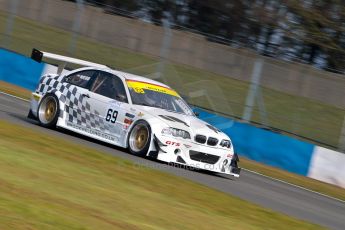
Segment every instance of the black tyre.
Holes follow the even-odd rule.
[[[134,155],[142,156],[146,156],[151,142],[151,130],[149,124],[145,121],[137,121],[139,122],[135,123],[130,132],[128,138],[128,147],[130,152]]]
[[[60,113],[59,104],[58,98],[53,94],[46,94],[42,99],[38,107],[38,112],[37,116],[39,121],[42,126],[50,128],[54,128],[55,127]]]
[[[28,119],[37,120],[37,119],[36,115],[35,117],[32,111],[31,110],[30,108],[28,115],[27,116]]]

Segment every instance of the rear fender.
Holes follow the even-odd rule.
[[[55,89],[53,89],[50,93],[56,94],[55,95],[58,99],[59,103],[59,107],[60,111],[59,118],[63,118],[63,114],[65,110],[65,105],[66,99],[64,95],[59,91]]]

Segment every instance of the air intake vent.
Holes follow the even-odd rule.
[[[211,164],[216,164],[220,157],[215,155],[208,154],[196,151],[190,150],[190,157],[192,160],[201,162]]]
[[[207,145],[214,146],[216,146],[218,143],[218,139],[217,138],[209,137],[207,141]]]
[[[177,122],[181,123],[188,127],[190,126],[185,122],[175,117],[171,116],[163,115],[158,115],[162,118],[170,121]]]
[[[196,135],[195,137],[195,141],[202,144],[206,143],[207,138],[205,137],[207,136],[201,135]]]

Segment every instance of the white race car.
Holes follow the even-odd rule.
[[[35,50],[36,54],[33,54],[35,60],[40,61],[42,56],[88,66],[70,71],[63,71],[62,73],[44,74],[41,78],[36,90],[32,93],[31,105],[28,117],[38,120],[43,127],[58,127],[70,130],[98,140],[129,149],[130,153],[141,156],[149,156],[164,162],[176,163],[190,167],[220,173],[229,174],[235,177],[239,177],[240,169],[237,165],[238,158],[234,151],[230,138],[218,129],[199,119],[185,101],[180,97],[178,93],[166,85],[156,81],[136,75],[114,70],[98,64]]]

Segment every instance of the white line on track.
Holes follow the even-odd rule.
[[[14,98],[28,102],[29,102],[29,100],[19,97],[15,96],[11,94],[6,93],[2,91],[0,91],[0,94],[3,94],[10,97],[14,97]]]
[[[332,199],[342,203],[345,203],[345,201],[328,195],[318,192],[308,189],[304,187],[287,182],[282,180],[265,175],[248,169],[242,168],[242,170],[258,175],[272,180],[277,181],[281,183],[286,184],[290,186],[298,188],[312,193]],[[4,94],[4,95],[18,99],[24,101],[29,102],[29,100],[19,97],[0,91],[0,94]],[[312,179],[311,177],[310,179]]]
[[[247,171],[254,174],[259,175],[266,178],[286,184],[290,186],[298,188],[306,191],[320,195],[334,200],[338,201],[342,203],[345,203],[345,201],[328,195],[318,192],[308,189],[304,187],[287,182],[282,180],[265,175],[248,169],[242,168],[242,170]],[[311,178],[307,177],[310,179],[313,179]],[[322,182],[321,180],[320,182]]]

